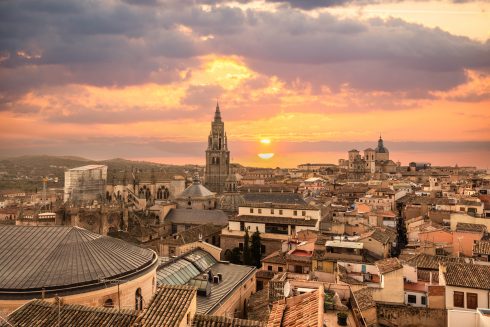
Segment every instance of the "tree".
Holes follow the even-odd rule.
[[[240,263],[241,252],[239,248],[238,247],[234,247],[236,248],[233,248],[229,255],[229,258],[227,258],[231,263],[236,264],[240,264],[241,262]]]
[[[250,251],[250,239],[247,228],[245,231],[244,239],[243,254],[243,264],[246,265],[252,265],[254,264]]]
[[[260,233],[257,229],[253,234],[251,238],[251,254],[253,265],[254,265],[258,268],[262,267],[261,266],[261,259],[262,255],[261,246],[261,240]]]

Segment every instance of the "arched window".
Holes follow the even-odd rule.
[[[135,310],[142,310],[143,308],[143,298],[141,290],[141,288],[138,288],[135,293]]]
[[[107,299],[104,303],[104,307],[111,308],[115,307],[114,306],[113,300],[109,298],[110,299]]]

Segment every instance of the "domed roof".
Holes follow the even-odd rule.
[[[193,183],[184,190],[181,194],[177,196],[177,199],[200,198],[212,197],[216,194],[212,192],[202,185],[200,181],[199,175],[196,173],[193,178]]]
[[[380,137],[378,141],[378,147],[375,149],[377,153],[387,153],[389,152],[387,148],[385,146],[384,148],[383,140],[380,135]]]
[[[103,284],[103,279],[121,279],[128,280],[133,275],[154,265],[157,261],[156,253],[151,250],[141,248],[119,239],[100,235],[78,227],[48,226],[44,227],[32,226],[0,226],[0,299],[4,290],[11,292],[15,290],[20,292],[56,289],[57,291],[65,289]]]

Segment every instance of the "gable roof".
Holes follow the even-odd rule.
[[[458,222],[456,226],[456,231],[461,232],[475,232],[479,233],[487,231],[486,230],[486,226],[482,224],[463,223],[459,222]]]
[[[148,307],[145,311],[141,319],[141,327],[177,326],[184,320],[184,318],[192,303],[193,298],[196,297],[196,289],[192,287],[184,285],[161,285],[152,298]]]
[[[353,292],[354,297],[357,303],[359,310],[363,311],[372,307],[376,307],[376,303],[373,298],[372,293],[372,289],[367,287],[366,287]]]
[[[403,267],[398,258],[386,258],[388,259],[384,259],[376,261],[375,264],[379,270],[381,274],[385,274],[399,269],[402,269]]]
[[[267,326],[270,327],[291,327],[314,326],[318,326],[319,308],[320,299],[319,296],[319,291],[317,290],[312,292],[281,300],[273,303]]]
[[[72,304],[68,305],[60,304],[58,316],[58,304],[54,303],[50,303],[42,300],[33,300],[28,302],[10,314],[7,321],[12,325],[17,326],[58,326],[58,321],[60,326],[77,326],[92,327],[109,326],[128,327],[132,326],[138,316],[137,312],[133,310],[112,308],[98,308]],[[0,327],[6,327],[10,325],[0,320]]]
[[[490,290],[490,266],[474,264],[462,264],[460,263],[456,264],[450,263],[446,265],[446,271],[444,274],[446,282],[446,285],[472,288]]]
[[[208,315],[196,314],[192,322],[192,327],[261,327],[266,325],[261,322],[257,321],[241,319],[233,318],[229,318],[221,316],[212,316]]]
[[[481,241],[476,241],[474,245],[473,246],[473,254],[479,254],[490,255],[490,241],[486,240],[479,240]]]
[[[453,257],[436,255],[432,255],[420,253],[406,260],[407,263],[420,269],[435,270],[439,270],[439,263],[466,263],[465,259],[461,257]]]

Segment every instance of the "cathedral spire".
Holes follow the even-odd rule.
[[[215,123],[217,121],[221,121],[221,115],[218,101],[217,99],[216,108],[214,119]]]

